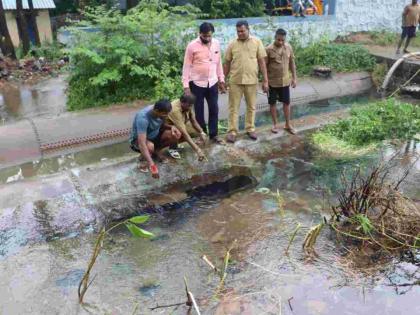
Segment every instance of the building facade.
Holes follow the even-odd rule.
[[[51,42],[53,39],[49,10],[55,8],[54,0],[33,0],[33,4],[36,15],[36,22],[41,42]],[[5,11],[6,22],[14,46],[17,47],[20,45],[20,39],[18,27],[16,19],[16,0],[1,0],[3,3],[3,7]],[[24,16],[27,18],[28,31],[32,42],[36,41],[35,40],[35,32],[31,27],[31,23],[29,23],[29,6],[27,0],[22,0]]]

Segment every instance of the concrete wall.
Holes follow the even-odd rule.
[[[36,19],[38,27],[41,43],[46,41],[50,42],[53,40],[51,24],[50,18],[48,10],[37,10],[37,15]],[[6,20],[10,35],[13,43],[15,47],[18,47],[20,43],[19,33],[18,30],[15,11],[6,11]]]
[[[351,32],[375,30],[385,30],[399,32],[401,27],[401,17],[402,11],[405,5],[412,1],[406,0],[336,0],[335,14],[326,16],[308,16],[305,18],[285,16],[281,17],[274,17],[246,18],[251,26],[252,33],[267,42],[271,41],[274,32],[277,28],[281,27],[287,30],[291,36],[298,38],[302,44],[306,44],[318,40],[322,37],[326,36],[333,39],[340,35],[344,35]],[[235,24],[238,19],[225,19],[221,20],[212,20],[216,25],[216,35],[221,41],[223,46],[226,46],[229,40],[236,37],[235,28]]]

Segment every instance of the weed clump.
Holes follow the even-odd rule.
[[[420,207],[411,200],[403,195],[398,189],[409,173],[411,166],[407,168],[398,179],[395,175],[394,166],[395,156],[387,163],[382,163],[363,174],[360,168],[354,172],[350,179],[343,175],[341,179],[341,188],[338,192],[338,203],[331,208],[333,215],[330,224],[331,228],[335,231],[338,238],[345,246],[352,248],[371,248],[368,252],[377,254],[380,252],[390,254],[407,250],[412,251],[420,249]]]

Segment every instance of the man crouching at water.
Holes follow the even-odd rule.
[[[163,149],[174,144],[176,144],[181,137],[181,133],[175,126],[171,126],[165,123],[165,120],[172,109],[171,103],[167,100],[160,100],[155,105],[151,105],[137,112],[133,124],[130,136],[130,145],[132,150],[141,154],[139,160],[143,160],[140,164],[139,169],[143,172],[148,172],[149,170],[154,178],[159,178],[159,172],[157,167],[152,158],[152,154],[159,162],[166,162],[167,160],[162,153]]]

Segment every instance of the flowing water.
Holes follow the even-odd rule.
[[[185,302],[184,276],[188,279],[189,288],[197,300],[203,314],[420,314],[419,257],[397,257],[391,262],[373,262],[379,268],[371,268],[369,273],[354,266],[325,227],[316,243],[316,255],[306,255],[302,249],[303,240],[310,227],[321,222],[328,213],[328,203],[324,190],[334,192],[339,184],[338,178],[343,169],[351,170],[358,165],[375,165],[383,155],[388,156],[395,150],[391,145],[358,160],[329,161],[313,152],[305,137],[300,137],[291,145],[266,158],[263,176],[258,180],[248,176],[237,176],[228,181],[191,189],[177,188],[178,194],[158,191],[153,198],[155,206],[139,210],[151,214],[151,220],[143,227],[157,235],[153,240],[135,239],[123,228],[117,230],[105,240],[104,247],[92,273],[94,280],[85,297],[86,307],[79,306],[77,300],[77,287],[86,267],[94,246],[96,235],[91,232],[49,241],[23,245],[12,253],[0,255],[0,314],[191,314],[186,306],[150,309],[159,305]],[[216,298],[216,292],[220,279],[201,258],[204,254],[220,269],[226,250],[233,245],[223,294]],[[411,198],[420,199],[420,166],[417,162],[403,189]],[[411,143],[405,149],[400,165],[408,164],[414,159],[415,144]],[[278,200],[265,192],[278,190],[282,195],[284,212],[279,209]],[[284,254],[297,223],[302,225],[290,247],[289,255]]]

